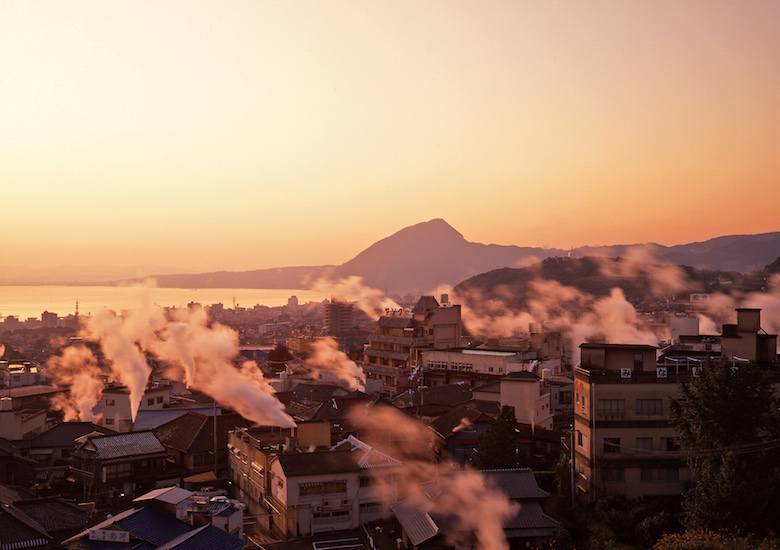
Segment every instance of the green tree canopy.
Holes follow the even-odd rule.
[[[519,466],[518,425],[512,407],[503,406],[496,420],[488,426],[485,434],[479,438],[478,448],[472,458],[474,466],[480,469],[504,469],[515,468]]]
[[[694,476],[694,485],[685,495],[684,507],[685,523],[688,529],[729,530],[754,533],[777,531],[780,526],[780,417],[772,383],[771,373],[754,364],[722,362],[706,364],[697,376],[680,383],[680,396],[671,402],[671,419],[684,446],[687,460]]]

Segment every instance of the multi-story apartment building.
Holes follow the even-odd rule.
[[[421,361],[422,370],[424,374],[424,385],[433,386],[446,385],[461,382],[473,386],[496,380],[509,373],[528,370],[531,361],[536,360],[536,353],[532,351],[523,352],[503,351],[480,349],[449,349],[443,350],[431,349],[423,351]]]
[[[411,311],[399,310],[389,310],[378,320],[376,331],[369,336],[369,343],[364,350],[364,363],[363,368],[368,378],[380,378],[383,382],[385,391],[396,394],[409,387],[409,375],[414,368],[422,365],[422,349],[447,349],[460,347],[462,330],[461,310],[459,305],[441,306],[433,296],[422,296]]]
[[[737,324],[724,324],[720,340],[720,358],[712,346],[694,350],[685,344],[679,349],[684,353],[677,355],[672,347],[659,360],[655,359],[657,348],[647,345],[581,344],[581,365],[575,369],[574,436],[574,467],[576,471],[576,486],[581,500],[592,500],[608,494],[621,494],[630,498],[681,493],[691,476],[675,438],[675,431],[669,420],[670,399],[678,397],[678,381],[698,374],[708,360],[726,359],[737,365],[741,362],[750,361],[772,368],[777,365],[777,335],[767,334],[760,326],[760,309],[737,309]]]
[[[324,311],[324,333],[328,335],[339,337],[348,335],[354,329],[354,321],[353,308],[352,304],[341,302],[334,299],[329,303],[325,304]]]
[[[389,504],[397,500],[396,472],[401,463],[352,436],[328,450],[319,452],[278,454],[270,465],[270,485],[269,504],[274,513],[272,517],[272,530],[285,537],[300,537],[322,532],[359,528],[364,523],[382,518],[390,517]]]

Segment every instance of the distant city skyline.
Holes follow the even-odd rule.
[[[405,227],[441,217],[474,243],[562,248],[652,242],[673,246],[728,235],[778,231],[776,208],[780,194],[780,4],[774,1],[655,3],[444,2],[322,3],[313,2],[202,4],[183,2],[104,3],[95,1],[26,3],[13,1],[0,4],[0,191],[0,270],[7,274],[69,266],[157,266],[192,272],[343,263],[377,241]]]

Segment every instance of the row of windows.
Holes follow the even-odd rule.
[[[301,484],[299,487],[299,496],[306,496],[328,494],[346,493],[347,489],[347,483],[346,479],[341,481],[336,481],[316,482]]]
[[[640,480],[643,482],[654,482],[679,481],[679,469],[671,467],[662,467],[658,468],[640,468]],[[622,468],[604,468],[601,472],[603,482],[625,482],[625,470]]]
[[[664,437],[660,438],[660,449],[653,449],[653,437],[642,437],[636,438],[634,450],[638,453],[648,453],[653,451],[668,452],[674,452],[682,450],[676,439]],[[603,441],[603,454],[613,454],[621,452],[621,438],[605,438]]]
[[[596,412],[598,416],[625,416],[626,412],[625,399],[599,399],[597,403],[597,408]],[[637,415],[645,415],[649,416],[654,415],[658,416],[664,414],[663,409],[663,399],[635,399],[635,411]]]

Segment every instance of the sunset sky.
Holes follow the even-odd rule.
[[[780,231],[780,3],[776,1],[425,1],[37,2],[0,2],[0,269],[9,272],[66,265],[161,265],[184,271],[239,270],[292,265],[341,264],[374,242],[408,225],[441,217],[474,242],[554,247],[651,242],[673,245],[724,235]]]

